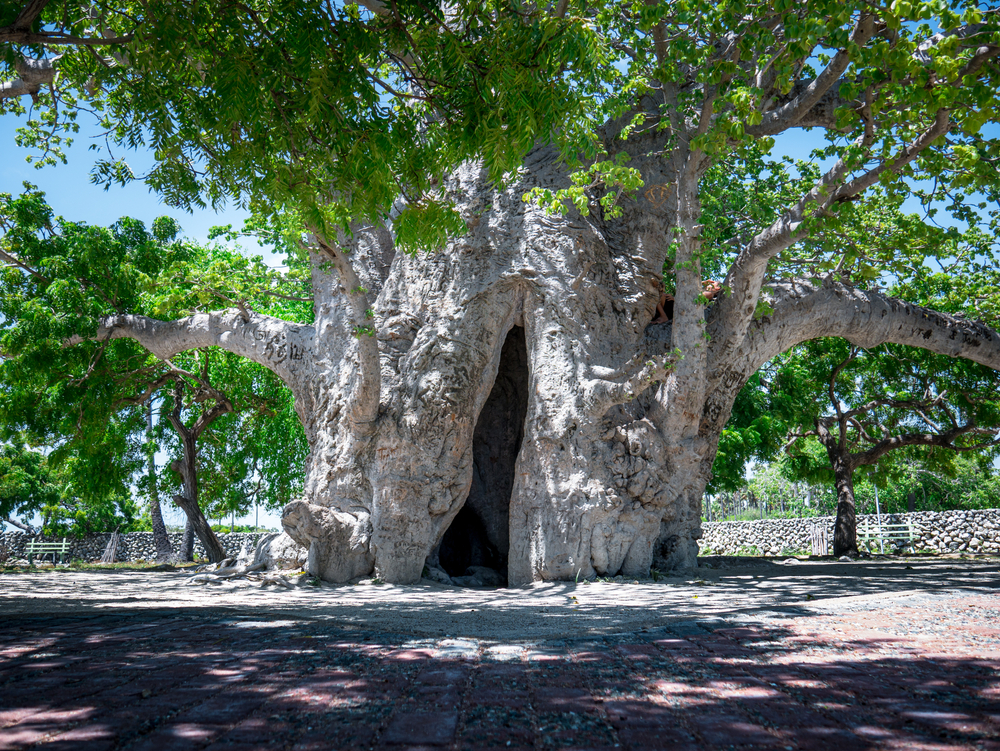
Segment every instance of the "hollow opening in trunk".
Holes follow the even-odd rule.
[[[469,577],[468,581],[455,582],[474,584],[475,577],[485,584],[506,582],[509,545],[509,506],[515,478],[515,464],[522,440],[528,400],[528,362],[524,329],[515,325],[509,332],[503,345],[496,380],[477,421],[473,437],[473,480],[467,500],[442,538],[438,558],[441,566],[448,575],[457,579]],[[488,571],[476,571],[481,568],[494,570],[498,576],[492,580]]]

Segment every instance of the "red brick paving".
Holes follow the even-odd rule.
[[[306,751],[371,748],[395,751],[422,749],[659,749],[711,751],[715,749],[1000,750],[1000,597],[976,595],[963,598],[937,596],[920,603],[822,615],[783,616],[744,625],[687,622],[653,632],[528,644],[424,639],[347,630],[304,618],[273,625],[261,618],[210,619],[161,613],[53,619],[17,617],[0,622],[0,749],[99,751],[193,749],[216,751],[268,748]]]

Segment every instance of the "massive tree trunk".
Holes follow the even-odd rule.
[[[395,254],[387,228],[361,228],[335,242],[317,236],[313,268],[315,325],[293,324],[244,310],[201,314],[174,323],[121,315],[105,322],[101,335],[132,337],[163,358],[189,348],[217,345],[269,366],[291,387],[310,447],[303,497],[285,507],[285,531],[309,549],[308,570],[325,579],[339,582],[374,573],[389,582],[416,582],[430,559],[460,576],[464,565],[505,565],[509,583],[625,574],[696,565],[701,501],[719,439],[739,389],[764,362],[802,340],[840,335],[864,347],[888,341],[914,344],[1000,367],[1000,337],[988,329],[829,280],[820,286],[796,280],[770,286],[771,315],[754,317],[768,259],[798,238],[796,213],[788,214],[742,250],[726,279],[728,294],[706,307],[701,292],[697,153],[663,158],[662,143],[630,143],[631,165],[640,169],[646,188],[624,201],[624,217],[603,221],[596,205],[590,215],[552,216],[521,199],[527,189],[568,186],[566,171],[547,148],[529,154],[518,184],[498,190],[473,163],[459,170],[444,189],[467,222],[468,232],[435,253]],[[665,258],[673,245],[676,299],[671,323],[652,326]]]

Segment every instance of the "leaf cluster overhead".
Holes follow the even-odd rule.
[[[344,4],[297,0],[274,3],[214,1],[187,4],[159,0],[139,5],[116,3],[55,6],[42,2],[33,26],[49,38],[0,33],[10,76],[28,56],[61,54],[59,83],[40,95],[41,121],[23,137],[43,147],[58,122],[74,115],[81,101],[98,112],[112,142],[153,148],[158,162],[146,179],[175,205],[217,205],[232,198],[265,213],[292,208],[313,228],[349,227],[351,220],[382,220],[394,211],[394,228],[402,246],[428,248],[465,229],[440,187],[451,170],[464,160],[479,159],[498,182],[514,177],[528,149],[549,141],[582,170],[571,186],[540,197],[551,203],[565,200],[588,212],[588,194],[610,211],[642,181],[618,159],[623,140],[649,133],[667,134],[666,151],[682,144],[708,163],[770,149],[774,138],[792,127],[824,128],[823,156],[842,162],[841,178],[803,200],[821,209],[879,183],[889,192],[911,193],[916,179],[930,179],[934,196],[950,195],[955,211],[974,212],[963,199],[977,191],[993,196],[999,152],[996,139],[999,34],[998,7],[969,0],[898,2],[712,2],[708,0],[563,2],[550,7],[503,1],[449,4],[445,10],[419,2]],[[107,182],[135,178],[123,160],[102,162],[95,178]],[[30,7],[8,3],[0,17],[26,15]],[[802,229],[823,218],[824,211],[807,212]],[[115,43],[71,45],[73,39],[107,39]]]

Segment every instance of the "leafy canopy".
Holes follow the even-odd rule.
[[[152,399],[161,411],[173,409],[174,383],[183,384],[183,415],[189,424],[214,403],[205,397],[204,383],[218,384],[232,405],[233,413],[221,416],[205,435],[206,503],[241,509],[252,502],[274,506],[286,503],[300,485],[305,442],[290,392],[270,370],[220,350],[196,350],[162,361],[130,339],[96,339],[100,320],[115,314],[140,314],[169,319],[225,304],[276,314],[288,319],[312,319],[312,303],[300,263],[287,272],[268,268],[261,260],[218,245],[204,247],[177,239],[178,225],[165,217],[156,220],[150,230],[134,219],[124,219],[107,229],[55,217],[41,192],[29,185],[21,196],[0,195],[0,256],[5,262],[0,279],[0,422],[3,438],[52,448],[46,460],[73,487],[60,498],[82,498],[84,502],[126,497],[146,458],[146,404]],[[74,346],[65,346],[74,335],[85,339]],[[161,446],[169,443],[160,431]]]
[[[22,138],[45,149],[83,103],[98,113],[112,143],[153,147],[158,163],[145,179],[175,205],[217,205],[231,198],[267,215],[286,210],[330,236],[353,221],[392,218],[401,247],[434,247],[465,228],[442,187],[449,172],[466,159],[480,159],[493,180],[513,179],[526,152],[538,143],[551,143],[578,171],[569,186],[535,195],[552,208],[574,204],[585,213],[595,204],[609,214],[643,182],[624,154],[622,140],[656,132],[664,136],[660,154],[682,145],[702,154],[707,165],[771,150],[774,138],[793,125],[824,127],[823,157],[844,159],[852,175],[872,170],[888,195],[920,194],[927,202],[947,198],[947,208],[967,221],[977,220],[979,208],[967,199],[976,192],[995,197],[998,68],[989,58],[1000,39],[997,8],[968,0],[900,0],[890,3],[827,0],[729,1],[570,0],[549,6],[506,0],[449,3],[446,8],[409,0],[340,4],[306,0],[241,3],[156,1],[149,3],[107,2],[45,6],[34,27],[49,35],[46,45],[0,34],[9,76],[22,56],[59,51],[59,83],[40,95],[36,123]],[[838,77],[822,116],[782,120],[777,114],[824,74]],[[950,132],[901,169],[883,169],[943,112],[950,118]],[[124,160],[101,162],[95,178],[108,182],[135,178]],[[116,39],[116,44],[71,44],[65,36]],[[0,19],[13,19],[22,8],[0,3]]]

